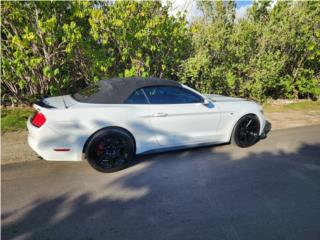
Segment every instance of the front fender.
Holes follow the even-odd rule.
[[[226,103],[220,104],[221,114],[221,123],[219,127],[219,129],[224,129],[224,137],[223,141],[228,142],[230,141],[234,128],[238,121],[244,116],[250,114],[256,115],[259,119],[260,127],[259,135],[261,135],[265,126],[266,122],[266,120],[263,114],[262,113],[262,107],[256,103],[247,101],[248,102],[230,103]]]

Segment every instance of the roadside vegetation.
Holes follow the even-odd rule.
[[[73,92],[95,81],[112,77],[150,76],[167,78],[180,81],[204,93],[213,93],[250,98],[262,102],[269,98],[302,99],[316,99],[320,94],[320,4],[316,1],[255,1],[244,19],[236,19],[236,1],[197,1],[198,6],[203,16],[188,22],[183,12],[174,16],[170,15],[170,4],[166,6],[156,1],[55,1],[51,2],[31,1],[1,2],[1,35],[2,63],[1,74],[2,78],[1,97],[3,103],[14,104],[27,104],[44,95],[58,95]]]
[[[3,109],[2,107],[1,112],[1,132],[14,131],[20,130],[22,129],[26,129],[26,125],[27,119],[31,116],[34,111],[33,109],[29,108],[11,108]]]
[[[300,102],[284,104],[280,104],[276,102],[270,103],[266,103],[263,105],[264,111],[269,113],[276,112],[296,111],[306,112],[315,111],[319,113],[320,115],[320,101],[302,101]]]

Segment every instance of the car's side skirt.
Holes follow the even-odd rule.
[[[207,143],[202,143],[196,144],[184,145],[169,147],[165,147],[154,149],[149,150],[144,152],[138,153],[137,156],[145,155],[149,154],[167,152],[179,150],[186,149],[190,149],[204,147],[220,145],[228,144],[230,142],[209,142]]]

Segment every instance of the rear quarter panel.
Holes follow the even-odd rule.
[[[107,127],[120,127],[126,129],[135,137],[136,145],[136,152],[139,153],[154,148],[157,144],[151,127],[150,126],[150,118],[146,118],[149,113],[149,109],[146,105],[142,106],[119,104],[110,105],[100,104],[78,104],[79,106],[66,109],[60,109],[50,110],[46,112],[47,118],[48,120],[47,127],[58,134],[59,138],[57,141],[63,141],[67,143],[72,143],[74,148],[78,154],[77,159],[81,158],[83,147],[88,138],[96,132]]]

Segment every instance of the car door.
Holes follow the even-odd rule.
[[[137,153],[149,151],[149,150],[158,148],[159,145],[155,136],[153,128],[152,128],[150,116],[151,116],[151,109],[149,105],[148,99],[146,97],[144,93],[141,89],[138,89],[132,93],[125,101],[123,105],[126,108],[125,113],[127,115],[125,118],[125,128],[131,132],[135,138],[136,146]]]
[[[193,144],[210,142],[214,142],[217,138],[216,134],[218,125],[220,120],[220,115],[218,110],[212,102],[208,102],[208,104],[204,104],[204,99],[199,95],[183,87],[161,86],[157,86],[153,87],[147,87],[143,89],[150,103],[151,123],[158,143],[163,146],[178,146],[188,144]]]

